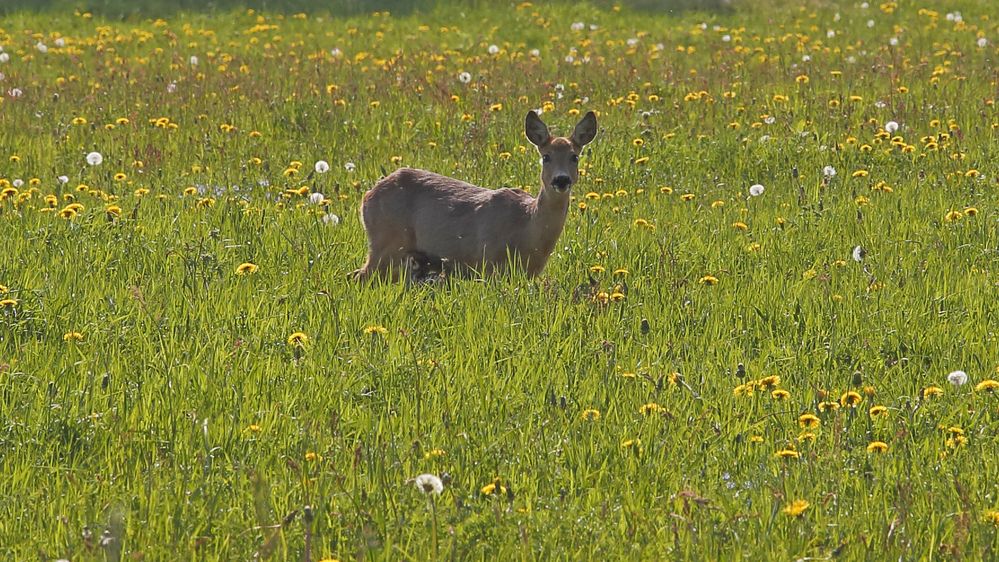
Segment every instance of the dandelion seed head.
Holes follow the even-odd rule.
[[[763,185],[759,184],[753,184],[749,189],[749,194],[754,197],[760,196],[764,193],[765,189]]]
[[[438,476],[431,474],[421,474],[414,479],[414,483],[417,489],[424,494],[429,494],[438,495],[442,493],[444,486],[442,481]]]
[[[852,259],[857,262],[862,262],[866,255],[866,250],[862,246],[858,245],[853,248],[851,255]]]
[[[103,156],[98,152],[94,151],[87,154],[86,158],[86,162],[91,166],[95,166],[100,165],[103,161]]]
[[[835,168],[830,165],[826,165],[822,171],[824,176],[830,178],[836,176],[837,172]]]
[[[895,133],[899,128],[899,124],[895,121],[889,121],[884,126],[885,130],[889,133]]]
[[[323,160],[320,160],[315,163],[314,168],[316,172],[322,174],[327,172],[331,169],[329,163]]]
[[[955,386],[962,386],[968,382],[968,376],[965,371],[959,370],[955,370],[947,375],[947,379],[949,383]]]
[[[467,84],[471,82],[472,78],[471,73],[464,71],[458,74],[458,81],[464,84]]]

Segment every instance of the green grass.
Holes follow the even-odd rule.
[[[753,7],[676,16],[586,5],[459,7],[392,16],[180,11],[163,20],[106,20],[67,8],[11,12],[0,21],[0,43],[10,59],[0,65],[0,237],[0,397],[0,558],[16,560],[460,559],[946,559],[996,556],[999,402],[986,381],[999,378],[996,295],[999,267],[996,70],[999,27],[987,0],[954,2],[964,21],[926,13],[920,3]],[[536,187],[539,166],[522,129],[525,112],[547,105],[543,119],[564,134],[587,109],[599,110],[600,134],[587,151],[564,233],[541,279],[508,276],[436,286],[357,285],[345,279],[364,259],[366,243],[357,212],[362,192],[398,165],[418,166],[486,186]],[[448,476],[444,492],[431,503],[409,480],[424,472]],[[789,395],[780,401],[761,385],[745,385],[775,374]],[[852,390],[862,398],[858,406],[820,412]],[[304,186],[327,197],[321,206],[292,191]],[[783,511],[798,498],[810,503],[798,518]],[[894,144],[880,132],[890,120],[901,124]],[[946,375],[966,370],[969,384],[953,387]],[[819,416],[819,428],[799,427],[806,412]],[[234,274],[244,261],[260,266],[252,276]],[[326,175],[311,171],[320,158],[332,164]],[[308,336],[303,348],[288,343],[296,331]],[[91,150],[104,155],[99,167],[84,161]],[[888,444],[886,454],[867,452],[875,440]],[[858,244],[868,252],[861,263],[850,258]]]

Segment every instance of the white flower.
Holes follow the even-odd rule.
[[[863,9],[867,9],[869,8],[869,4],[868,2],[864,2],[860,4],[860,7]]]
[[[58,180],[60,184],[67,184],[69,180],[68,176],[62,175],[57,177],[57,181]]]
[[[538,49],[532,49],[529,53],[532,57],[536,58],[540,56],[540,50]]]
[[[567,55],[564,60],[568,63],[573,63],[575,59],[573,55]]]
[[[440,478],[432,474],[421,474],[414,479],[414,484],[418,490],[425,494],[434,494],[439,495],[443,490],[444,486]]]
[[[833,38],[836,36],[836,32],[833,30],[828,30],[826,34],[827,36],[827,38]]]
[[[458,78],[459,82],[466,84],[470,83],[472,78],[471,74],[468,72],[464,72],[459,73]]]
[[[731,35],[727,34],[726,34],[722,36],[721,39],[724,42],[730,42],[732,38]]]
[[[590,24],[589,28],[590,28],[591,31],[595,31],[600,28],[595,24]]]
[[[322,220],[324,224],[328,224],[332,226],[337,226],[340,222],[340,218],[336,214],[330,213],[323,216]]]
[[[635,46],[638,44],[639,40],[636,38],[631,38],[627,39],[626,44],[631,47]]]
[[[857,262],[862,262],[866,255],[866,251],[863,247],[858,245],[853,248],[852,253],[852,259]]]
[[[314,192],[309,195],[309,199],[312,204],[317,205],[321,204],[325,199],[324,195],[318,192]]]
[[[899,42],[898,38],[897,37],[893,37],[889,39],[889,44],[892,46],[897,46]]]
[[[55,39],[54,43],[57,47],[61,48],[65,46],[66,42],[64,38],[60,37],[56,39]]]
[[[959,370],[955,370],[947,375],[947,379],[949,383],[955,386],[959,386],[963,385],[967,383],[968,379],[966,372]]]
[[[330,52],[331,56],[338,58],[342,56],[342,50],[339,48],[332,48]]]
[[[24,91],[19,88],[14,88],[10,90],[9,89],[8,93],[10,97],[17,98],[22,96]]]
[[[875,22],[873,19],[867,21],[867,27],[869,28],[873,28],[875,24]]]
[[[988,40],[984,37],[980,37],[977,41],[977,46],[980,48],[985,48],[988,44]]]
[[[191,66],[197,66],[199,62],[199,60],[197,56],[193,55],[191,56],[190,57],[189,62]]]
[[[330,165],[325,160],[320,160],[315,163],[314,168],[316,172],[322,174],[328,172],[330,169]]]
[[[811,61],[811,56],[806,54],[807,55],[803,55],[801,60],[806,63]]]
[[[17,178],[12,181],[12,183],[13,187],[18,188],[22,187],[24,183],[22,179],[18,178]]]
[[[100,153],[95,151],[96,152],[91,152],[86,156],[86,160],[89,165],[94,166],[100,165],[103,161],[103,157]]]
[[[755,184],[749,187],[749,194],[754,197],[762,195],[765,189],[763,185],[759,184]]]
[[[356,169],[356,165],[352,162],[347,162],[344,166],[346,171],[348,172],[352,172]]]
[[[894,133],[899,129],[899,124],[895,121],[889,121],[884,126],[885,130],[889,133]]]
[[[9,61],[10,57],[9,53],[4,52],[0,52],[0,63],[5,63]]]
[[[834,177],[837,173],[836,169],[832,166],[828,165],[824,167],[822,171],[824,176],[829,178]]]
[[[764,120],[765,123],[769,125],[774,124],[776,120],[774,116],[767,116]]]
[[[172,93],[176,92],[177,88],[177,83],[173,81],[169,83],[167,87],[167,91],[168,93]]]
[[[879,109],[886,107],[886,103],[881,100],[877,100],[874,104],[875,107]]]
[[[488,47],[487,51],[490,55],[494,55],[498,53],[500,49],[499,49],[498,45],[492,44]]]
[[[42,53],[47,53],[48,49],[47,45],[46,45],[40,41],[35,46],[38,51]]]
[[[573,22],[570,27],[572,31],[581,31],[585,29],[585,26],[584,22]]]

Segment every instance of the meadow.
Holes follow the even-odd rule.
[[[64,3],[4,11],[0,24],[0,556],[6,560],[426,560],[707,559],[994,560],[999,530],[999,164],[999,16],[989,0],[785,3],[766,0],[709,12],[646,10],[626,5],[559,3],[446,4],[406,13],[200,9],[121,17]],[[357,214],[363,191],[400,165],[428,169],[484,186],[538,190],[538,156],[524,136],[524,114],[534,108],[561,135],[591,108],[599,113],[600,132],[583,157],[565,230],[544,273],[423,284],[353,283],[346,276],[363,262],[367,243]],[[414,485],[423,473],[440,477],[443,490]]]

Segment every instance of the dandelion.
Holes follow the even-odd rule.
[[[463,84],[467,84],[471,82],[472,78],[471,74],[464,71],[458,74],[458,80]]]
[[[753,184],[749,189],[749,194],[754,197],[762,195],[765,189],[763,185],[759,184]]]
[[[86,162],[91,166],[95,166],[100,165],[103,161],[103,156],[98,152],[94,151],[87,154],[86,157]]]
[[[783,508],[782,512],[791,517],[799,517],[803,515],[806,510],[810,507],[810,503],[808,501],[801,499],[797,499]]]
[[[364,335],[384,335],[388,333],[388,330],[384,327],[380,325],[369,325],[363,329]]]
[[[776,400],[786,400],[790,398],[790,393],[786,390],[780,389],[771,391],[771,397]]]
[[[800,458],[800,453],[793,449],[783,449],[776,452],[774,456],[780,459],[796,459]]]
[[[334,226],[338,225],[340,222],[340,218],[337,214],[329,213],[323,216],[321,220],[324,224],[328,224]]]
[[[963,212],[956,210],[951,210],[946,214],[944,218],[945,222],[954,222],[960,220],[963,216]]]
[[[947,375],[947,379],[949,383],[955,386],[961,386],[967,383],[968,379],[966,372],[959,370],[955,370]]]
[[[314,192],[309,195],[309,200],[311,204],[317,205],[321,204],[326,200],[323,194],[318,192]]]
[[[999,382],[991,379],[983,381],[975,386],[975,392],[999,392]]]
[[[927,399],[943,395],[944,393],[943,389],[935,386],[928,386],[922,390],[922,398]]]
[[[240,276],[251,275],[257,272],[259,268],[257,265],[249,262],[246,262],[239,265],[235,270],[235,274]]]
[[[654,402],[650,402],[641,406],[639,409],[640,413],[647,416],[653,414],[666,412],[666,409],[660,405]]]
[[[507,492],[507,488],[503,486],[500,478],[497,477],[491,482],[480,489],[480,493],[483,495],[502,495]]]
[[[330,170],[330,165],[325,160],[320,160],[315,163],[314,168],[316,173],[323,174]]]
[[[893,135],[899,128],[899,124],[895,121],[888,121],[884,126],[885,131]]]
[[[799,426],[803,428],[807,428],[812,429],[819,427],[821,421],[819,417],[815,415],[810,413],[806,413],[799,416],[798,421]]]
[[[861,169],[853,172],[852,175],[853,178],[859,178],[866,177],[870,174],[867,170]]]
[[[598,421],[601,416],[600,410],[592,409],[587,409],[582,411],[580,415],[580,419],[584,421]]]
[[[256,424],[249,424],[244,430],[245,432],[250,433],[256,434],[261,432],[262,431],[262,427],[260,425]]]
[[[818,404],[818,408],[820,413],[833,412],[839,409],[840,404],[834,401],[823,401]]]
[[[866,251],[863,247],[858,245],[853,248],[851,255],[852,259],[856,262],[862,262],[866,256]]]
[[[836,169],[832,165],[828,165],[823,168],[822,172],[824,177],[829,178],[835,177],[837,173]]]
[[[498,46],[494,44],[492,44],[488,46],[487,51],[490,55],[494,55],[498,54],[500,50]]]
[[[977,39],[976,43],[979,48],[984,48],[988,45],[988,41],[986,37],[981,37]]]
[[[430,460],[436,458],[442,457],[446,454],[444,450],[437,448],[424,452],[424,460]]]
[[[862,396],[858,393],[854,391],[848,391],[842,395],[840,399],[840,403],[843,407],[847,407],[854,408],[858,406],[862,400]]]
[[[888,410],[886,406],[880,405],[874,405],[869,410],[869,416],[872,418],[878,418],[887,414]]]
[[[711,275],[705,275],[699,279],[699,283],[705,285],[711,286],[716,285],[719,281],[717,278]]]
[[[72,331],[64,334],[63,340],[68,343],[82,341],[84,338],[83,334],[79,332]]]
[[[313,462],[321,460],[321,456],[313,451],[307,451],[304,457],[307,462]]]
[[[288,336],[287,341],[288,345],[293,346],[291,347],[301,348],[306,346],[309,340],[309,338],[305,333],[301,332],[294,332]]]
[[[431,494],[438,495],[442,493],[444,486],[442,481],[438,476],[431,474],[421,474],[414,479],[414,484],[419,491],[425,494]]]

